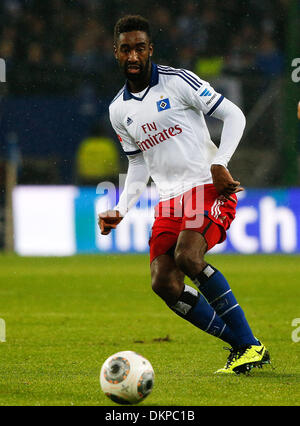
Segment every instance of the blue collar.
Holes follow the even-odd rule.
[[[126,101],[132,99],[138,100],[141,101],[143,100],[149,91],[151,87],[152,87],[158,84],[159,80],[159,75],[158,71],[157,66],[156,64],[152,62],[151,72],[151,76],[149,86],[142,98],[135,97],[129,90],[128,81],[126,81],[123,97],[123,100]]]

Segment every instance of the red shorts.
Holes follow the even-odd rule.
[[[217,244],[223,242],[226,238],[226,231],[229,227],[235,216],[236,210],[236,203],[221,196],[217,192],[213,184],[206,184],[194,188],[181,195],[169,200],[160,202],[155,208],[155,221],[152,228],[152,234],[149,241],[150,249],[150,264],[156,257],[167,253],[172,254],[177,242],[178,237],[181,231],[186,230],[193,230],[202,234],[207,242],[207,251]],[[233,198],[237,200],[236,195],[233,193]]]

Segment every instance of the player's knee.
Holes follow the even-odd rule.
[[[168,274],[161,272],[163,273],[154,273],[152,276],[152,290],[169,305],[175,304],[178,298],[178,291],[177,289],[170,278]]]
[[[206,265],[203,256],[200,255],[199,252],[189,248],[182,248],[178,247],[175,251],[174,257],[177,265],[186,275],[193,279],[203,270]]]
[[[160,296],[162,292],[166,292],[169,286],[168,277],[168,275],[163,273],[162,273],[157,272],[152,275],[152,289],[156,294]]]

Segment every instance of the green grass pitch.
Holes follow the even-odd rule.
[[[263,341],[271,353],[273,368],[254,369],[250,376],[223,377],[214,375],[214,371],[224,365],[228,354],[223,348],[223,342],[205,334],[171,312],[151,290],[148,257],[140,255],[132,256],[77,256],[69,258],[25,258],[1,255],[0,260],[0,317],[6,321],[7,343],[0,343],[0,405],[115,405],[102,392],[99,385],[99,374],[102,363],[109,355],[122,350],[134,350],[148,358],[154,367],[156,378],[154,391],[141,405],[159,406],[166,405],[198,406],[211,405],[300,405],[300,344],[292,341],[292,320],[300,317],[300,263],[298,256],[261,256],[215,255],[208,256],[208,260],[226,275],[253,329],[255,335]]]

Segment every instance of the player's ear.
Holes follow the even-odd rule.
[[[118,59],[118,51],[116,43],[115,42],[113,46],[114,54],[115,58]]]
[[[149,47],[150,57],[152,57],[154,49],[154,47],[153,43],[150,42]]]

